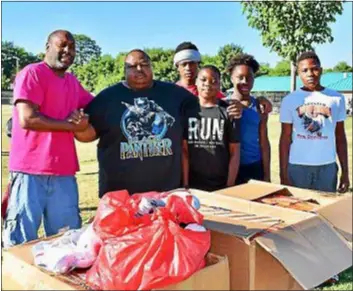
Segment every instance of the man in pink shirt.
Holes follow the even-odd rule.
[[[62,228],[81,228],[81,222],[78,204],[78,190],[75,175],[79,168],[74,139],[75,133],[85,130],[88,125],[88,118],[81,111],[94,97],[85,90],[74,76],[66,71],[73,63],[75,56],[75,40],[70,32],[58,29],[49,35],[46,45],[46,52],[44,61],[26,66],[16,77],[14,88],[14,102],[12,136],[9,163],[9,167],[11,178],[11,190],[4,227],[4,245],[7,247],[35,239],[43,216],[44,228],[47,236],[54,235]]]

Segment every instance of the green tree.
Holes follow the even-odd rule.
[[[45,53],[41,52],[38,54],[37,55],[38,59],[43,60],[44,60],[45,56]]]
[[[271,70],[269,75],[272,76],[289,76],[291,73],[291,66],[290,61],[283,60],[279,62],[278,62],[275,67]]]
[[[74,36],[76,44],[76,53],[75,64],[77,65],[81,65],[86,64],[95,58],[99,58],[101,55],[101,48],[97,45],[95,40],[93,40],[89,37],[83,34],[74,34]]]
[[[243,53],[243,47],[239,46],[232,43],[221,47],[220,48],[217,55],[217,59],[218,67],[222,73],[221,85],[222,91],[226,91],[232,87],[230,76],[227,71],[227,67],[231,58],[240,53]]]
[[[174,50],[170,49],[156,48],[149,48],[145,49],[146,53],[150,56],[152,62],[154,74],[154,78],[158,80],[170,82],[176,82],[178,79],[178,73],[176,69],[173,64]]]
[[[326,68],[328,69],[324,69],[323,72],[326,73],[332,72],[335,71],[331,68]]]
[[[340,62],[334,66],[333,71],[336,72],[352,72],[352,67],[347,64],[347,63],[343,61],[341,62]]]
[[[92,60],[92,61],[84,65],[73,65],[70,69],[70,70],[77,78],[86,90],[93,92],[94,89],[97,81],[98,75],[97,66],[97,62],[100,60]]]
[[[121,75],[115,74],[110,74],[106,76],[102,75],[100,75],[98,76],[94,91],[95,94],[97,94],[102,91],[102,90],[119,82],[123,80],[123,76],[120,74]]]
[[[8,82],[12,82],[17,72],[27,65],[41,60],[38,57],[31,53],[27,52],[24,48],[17,46],[12,42],[6,41],[2,41],[1,46],[1,50],[2,72],[2,77],[7,79],[3,83],[2,81],[2,86],[7,84]],[[1,87],[4,89],[9,89],[5,88]]]
[[[243,11],[246,16],[250,27],[255,28],[261,32],[263,45],[270,48],[271,51],[275,51],[278,55],[291,62],[291,89],[294,90],[296,86],[295,81],[295,72],[296,74],[295,61],[299,53],[309,50],[313,50],[313,44],[321,44],[334,41],[329,23],[335,22],[335,15],[343,13],[343,5],[341,1],[308,1],[304,2],[300,1],[286,2],[283,1],[279,2],[270,1],[260,2],[248,2],[242,1]]]
[[[220,66],[220,59],[218,55],[214,56],[211,56],[206,54],[202,56],[201,65],[201,66],[208,65],[213,65],[219,68]]]
[[[110,76],[116,72],[115,64],[116,65],[115,59],[109,55],[104,55],[104,56],[97,58],[92,59],[91,61],[83,65],[79,65],[75,64],[71,69],[72,73],[73,72],[84,87],[91,92],[97,93],[98,89],[97,90],[97,85],[100,77],[101,79],[100,83],[102,83],[104,78]]]
[[[113,67],[110,58],[106,57],[106,61],[101,61],[101,65],[98,67],[99,69],[97,73],[97,77],[95,83],[94,88],[92,91],[97,94],[104,89],[117,83],[125,79],[124,70],[124,62],[127,52],[120,52],[113,60]]]
[[[262,76],[265,75],[270,75],[272,71],[272,70],[269,63],[260,63],[260,67],[258,72],[256,73],[256,77]]]
[[[11,81],[10,79],[5,76],[2,76],[1,81],[1,88],[2,90],[6,90],[10,89]]]
[[[102,78],[102,74],[99,75],[96,86],[94,90],[95,93],[98,93],[105,88],[112,85],[125,79],[124,67],[124,63],[127,53],[125,52],[121,52],[115,57],[113,70],[107,71],[109,70],[105,70],[106,74],[107,73],[105,78]]]

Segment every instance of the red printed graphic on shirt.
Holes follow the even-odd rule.
[[[325,104],[317,102],[310,102],[312,103],[307,103],[301,106],[296,109],[299,117],[302,119],[302,123],[304,128],[308,134],[307,136],[301,135],[298,134],[298,138],[313,139],[327,139],[327,136],[323,136],[322,131],[325,124],[325,120],[331,117],[331,108],[327,107]]]

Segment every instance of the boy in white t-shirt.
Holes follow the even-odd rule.
[[[297,61],[298,73],[303,83],[303,87],[291,93],[284,98],[281,105],[280,116],[282,127],[280,142],[280,176],[282,184],[328,192],[337,192],[337,177],[338,167],[336,163],[336,152],[338,156],[342,171],[338,191],[343,193],[348,191],[350,183],[349,179],[348,166],[347,143],[344,125],[346,117],[345,99],[343,95],[331,89],[321,86],[320,81],[322,70],[319,58],[315,53],[310,51],[301,54]]]

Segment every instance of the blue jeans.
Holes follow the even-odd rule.
[[[327,192],[336,192],[337,188],[337,179],[338,167],[336,163],[331,163],[331,164],[316,166],[311,166],[291,164],[288,165],[288,173],[289,179],[292,185],[296,187],[315,190]]]
[[[35,175],[15,172],[11,174],[11,191],[4,225],[3,238],[4,247],[8,247],[30,241],[38,238],[38,232],[43,216],[44,229],[47,237],[58,233],[60,229],[67,227],[71,229],[81,228],[81,220],[78,202],[78,190],[76,178],[72,176]]]

